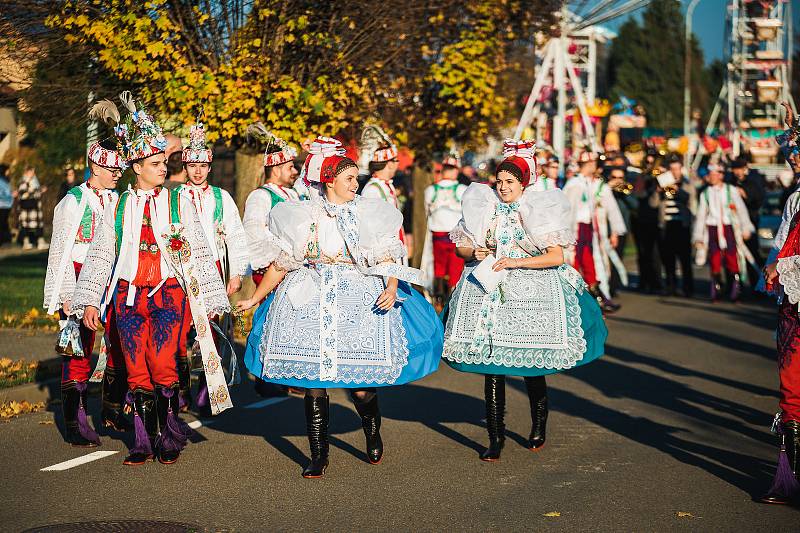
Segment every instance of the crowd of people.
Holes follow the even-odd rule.
[[[259,122],[247,131],[265,147],[260,185],[247,196],[243,218],[230,194],[211,182],[213,157],[200,116],[192,127],[187,148],[174,147],[153,118],[126,91],[120,95],[126,118],[110,100],[97,102],[89,116],[111,123],[114,134],[88,148],[88,180],[69,188],[55,210],[44,295],[44,308],[62,318],[57,347],[63,355],[62,400],[66,442],[74,446],[96,447],[101,441],[86,417],[88,381],[102,381],[101,425],[108,431],[132,431],[135,438],[124,465],[141,465],[156,458],[165,465],[177,461],[191,431],[178,415],[193,406],[202,414],[215,415],[234,406],[219,353],[226,339],[223,317],[255,310],[243,361],[263,394],[285,393],[287,388],[303,396],[310,456],[303,477],[321,478],[328,467],[329,388],[347,388],[362,422],[369,463],[380,464],[383,454],[378,388],[409,383],[436,372],[441,359],[456,371],[483,374],[488,445],[479,458],[497,462],[505,444],[505,376],[524,376],[530,401],[531,431],[526,447],[536,452],[545,445],[548,404],[546,376],[592,362],[603,354],[607,332],[603,315],[620,309],[613,297],[629,281],[623,260],[628,233],[634,236],[642,291],[693,296],[692,258],[711,267],[711,297],[737,299],[749,265],[755,280],[763,265],[756,239],[757,219],[766,188],[741,159],[730,162],[730,177],[719,160],[707,163],[702,186],[684,173],[680,158],[651,156],[637,169],[621,154],[580,151],[562,180],[557,159],[528,140],[508,139],[489,182],[464,181],[459,155],[446,154],[424,195],[427,235],[410,235],[400,194],[393,182],[398,166],[398,147],[379,128],[361,148],[370,176],[364,181],[339,140],[321,136],[304,145],[305,157]],[[796,306],[784,303],[782,373],[782,467],[797,472],[799,379],[791,342],[800,332]],[[772,288],[781,284],[792,304],[800,300],[793,247],[800,247],[791,215],[781,227],[764,275]],[[99,359],[94,369],[89,365],[96,331],[104,329]],[[415,236],[423,248],[421,268],[408,266]],[[128,167],[134,172],[134,185],[117,194],[117,182]],[[231,305],[229,298],[242,290],[245,277],[252,277],[256,289]],[[790,116],[786,145],[796,147],[799,128]],[[780,486],[767,499],[787,499]],[[787,210],[799,205],[796,194],[787,198]],[[193,395],[191,371],[201,374]]]

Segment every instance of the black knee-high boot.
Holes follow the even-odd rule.
[[[381,424],[381,418],[379,410],[377,393],[370,393],[371,398],[366,401],[360,401],[354,396],[352,397],[356,410],[361,418],[363,430],[366,438],[366,450],[369,462],[372,464],[379,464],[382,458],[383,452],[383,443],[379,432]]]
[[[544,446],[546,437],[546,424],[548,416],[548,405],[546,381],[544,376],[526,377],[525,380],[529,398],[532,423],[532,428],[528,443],[528,448],[535,452]]]
[[[501,375],[485,375],[485,396],[487,429],[489,437],[489,446],[480,456],[480,460],[491,462],[499,460],[504,443],[505,437],[504,413],[505,405],[505,378]]]
[[[99,437],[93,428],[89,425],[86,411],[88,382],[70,382],[61,384],[62,407],[65,426],[65,441],[74,447],[95,447],[101,444]]]
[[[307,395],[305,399],[305,411],[307,427],[307,432],[310,448],[311,461],[302,472],[303,478],[319,478],[323,476],[328,465],[328,455],[329,451],[328,438],[329,412],[329,396],[315,397]]]
[[[103,378],[102,385],[102,407],[101,416],[104,427],[116,431],[125,432],[133,430],[133,425],[128,421],[123,412],[123,406],[127,389],[126,371],[123,369],[119,371],[115,368],[111,367],[106,367]]]

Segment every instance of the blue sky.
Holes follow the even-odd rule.
[[[717,58],[722,58],[723,54],[724,30],[727,0],[700,0],[695,9],[693,20],[693,32],[698,38],[704,50],[704,56],[707,63]],[[793,4],[794,32],[800,31],[800,0],[790,0]],[[626,18],[621,18],[606,24],[609,29],[615,30]],[[689,1],[682,0],[682,4],[684,13]],[[641,13],[641,9],[635,13]]]

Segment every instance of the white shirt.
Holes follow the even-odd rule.
[[[374,177],[372,177],[365,185],[360,196],[367,198],[373,198],[383,200],[392,203],[395,207],[399,207],[398,204],[396,194],[396,190],[390,180],[384,180]]]
[[[323,215],[318,219],[318,241],[321,251],[325,256],[332,257],[336,256],[345,249],[345,242],[338,228],[336,218]]]
[[[428,216],[428,230],[434,232],[449,232],[457,225],[461,218],[461,198],[467,186],[459,183],[454,180],[442,180],[437,183],[426,188],[424,194],[425,205]]]
[[[269,214],[274,205],[271,193],[260,187],[250,193],[247,198],[242,221],[248,244],[250,262],[253,269],[259,270],[267,267],[272,258],[264,252],[269,233]],[[264,186],[286,200],[299,200],[300,196],[297,191],[291,188],[284,188],[272,183],[268,183]]]
[[[612,234],[623,235],[627,230],[621,212],[611,189],[603,180],[595,178],[588,178],[582,175],[577,175],[567,181],[564,190],[572,205],[574,224],[593,224],[596,210],[602,219],[597,222],[608,222]],[[602,210],[598,211],[599,206]]]
[[[756,230],[749,218],[748,212],[739,192],[735,186],[725,183],[714,186],[709,186],[700,196],[694,229],[693,242],[704,242],[707,237],[706,228],[710,226],[723,226],[733,224],[735,218],[742,233],[751,233]]]
[[[222,204],[222,214],[221,227],[216,227],[214,216],[216,205],[216,200],[212,186],[199,187],[189,184],[185,184],[180,189],[181,195],[187,199],[196,210],[215,261],[221,261],[224,255],[229,264],[230,275],[244,276],[249,266],[249,255],[247,251],[247,240],[237,206],[228,192],[223,189],[219,188]],[[220,247],[217,242],[217,235],[220,231],[221,242],[225,244]]]

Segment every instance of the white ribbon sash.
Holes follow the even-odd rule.
[[[162,234],[169,257],[173,264],[175,272],[182,279],[182,283],[190,305],[190,310],[197,334],[197,341],[200,347],[204,371],[206,378],[212,415],[216,415],[233,406],[232,402],[222,367],[222,362],[213,339],[212,332],[204,301],[200,296],[200,284],[194,273],[194,263],[190,246],[188,240],[183,234],[185,227],[181,224],[168,224]],[[181,247],[176,250],[170,246],[171,241],[176,239],[181,242]]]

